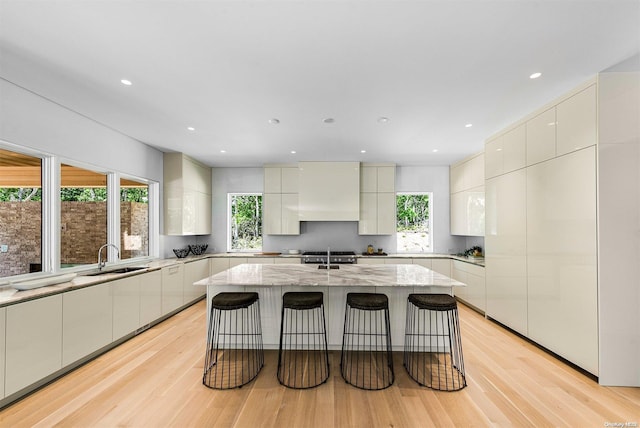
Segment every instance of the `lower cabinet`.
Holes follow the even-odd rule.
[[[162,316],[162,272],[158,270],[140,276],[141,280],[140,289],[140,308],[139,327],[144,326],[158,319]]]
[[[480,266],[460,261],[452,260],[452,278],[467,284],[466,287],[454,287],[454,292],[455,296],[484,312],[486,308],[485,268]]]
[[[432,259],[431,261],[432,265],[431,269],[436,272],[446,276],[451,277],[451,259]]]
[[[110,282],[111,283],[113,299],[113,341],[117,340],[138,329],[140,325],[140,301],[141,297],[140,293],[142,274]]]
[[[206,294],[206,286],[194,286],[193,283],[206,278],[210,275],[209,259],[203,259],[184,264],[184,271],[183,296],[183,303],[186,304],[198,299]]]
[[[111,343],[113,338],[112,330],[113,324],[112,282],[109,282],[68,292],[61,295],[63,301],[62,322],[62,366],[68,365]]]
[[[63,302],[62,295],[55,295],[6,307],[6,327],[5,388],[6,397],[32,384],[62,368],[62,308]]]
[[[177,264],[163,268],[162,269],[162,315],[165,315],[177,309],[183,305],[184,300],[183,296],[184,270],[184,264]]]

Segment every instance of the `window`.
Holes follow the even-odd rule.
[[[262,251],[262,194],[237,193],[228,195],[229,220],[228,233],[228,251]]]
[[[397,252],[429,252],[433,251],[432,220],[432,193],[398,193],[396,196],[396,212]]]
[[[112,263],[122,259],[149,257],[158,253],[158,183],[139,178],[121,177],[119,173],[74,164],[65,160],[0,141],[0,279],[39,273],[49,274],[97,263],[98,249],[107,242],[114,243],[119,249],[119,258],[115,250],[103,251],[103,258]]]
[[[104,244],[108,242],[107,231],[107,174],[96,172],[66,164],[61,164],[60,210],[60,221],[61,225],[60,238],[60,268],[96,263],[98,249]]]
[[[5,277],[40,271],[42,270],[42,159],[12,151],[0,149],[0,277]]]
[[[120,178],[120,259],[127,259],[149,256],[149,188],[148,184],[131,179]]]

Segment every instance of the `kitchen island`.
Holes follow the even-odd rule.
[[[394,350],[402,350],[403,345],[407,296],[412,293],[441,293],[452,294],[453,288],[466,285],[422,266],[411,264],[387,265],[339,265],[339,269],[319,269],[318,265],[308,264],[241,264],[195,283],[198,286],[207,285],[208,310],[212,297],[220,292],[231,291],[253,291],[259,293],[264,345],[266,349],[277,349],[279,344],[279,335],[283,293],[290,291],[322,291],[324,295],[328,340],[330,349],[341,349],[346,295],[350,292],[384,293],[388,296],[391,321],[392,345]]]

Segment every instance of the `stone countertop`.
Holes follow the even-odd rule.
[[[484,266],[485,260],[484,258],[478,258],[457,256],[457,255],[433,253],[403,253],[380,255],[366,255],[356,253],[356,258],[373,258],[377,259],[394,258],[421,259],[451,259],[473,264],[480,266]],[[199,257],[208,256],[206,257],[221,258],[252,258],[256,257],[279,258],[301,258],[303,254],[293,254],[283,253],[278,255],[261,253],[230,252],[228,253],[209,253]],[[184,259],[171,259],[174,260],[182,260]],[[189,257],[183,260],[188,260],[191,256]]]
[[[12,278],[5,278],[5,283],[0,283],[0,307],[74,290],[126,277],[145,273],[177,264],[183,264],[214,257],[249,258],[257,257],[300,258],[302,254],[282,254],[277,256],[260,253],[206,253],[198,256],[191,255],[185,258],[159,259],[130,264],[107,266],[106,270],[129,266],[144,266],[145,269],[124,274],[110,275],[84,276],[82,271],[77,271],[77,276],[70,281],[29,290],[19,291],[11,286]],[[433,258],[439,259],[446,258],[484,266],[484,259],[471,259],[452,255],[429,253],[417,253],[411,254],[404,253],[400,254],[390,254],[385,256],[375,255],[356,255],[357,258],[420,258],[424,259]],[[368,266],[394,266],[392,265],[360,265],[361,267]],[[317,268],[317,265],[310,265],[311,268]],[[56,275],[50,275],[42,278],[52,277]],[[88,271],[95,271],[94,269]]]
[[[211,286],[222,285],[249,286],[323,286],[334,287],[357,286],[392,287],[412,287],[429,286],[442,287],[465,286],[465,284],[438,273],[419,265],[340,265],[340,269],[319,269],[317,265],[291,264],[242,264],[197,282],[194,284]]]

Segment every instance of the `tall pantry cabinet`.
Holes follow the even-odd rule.
[[[598,376],[598,309],[596,197],[596,107],[596,83],[594,79],[488,140],[485,148],[486,170],[486,265],[487,315],[515,330],[593,374]]]
[[[640,386],[640,288],[638,284],[640,273],[640,71],[623,62],[526,117],[517,123],[487,140],[485,147],[487,204],[486,209],[486,265],[487,315],[519,332],[596,376],[601,385]]]

